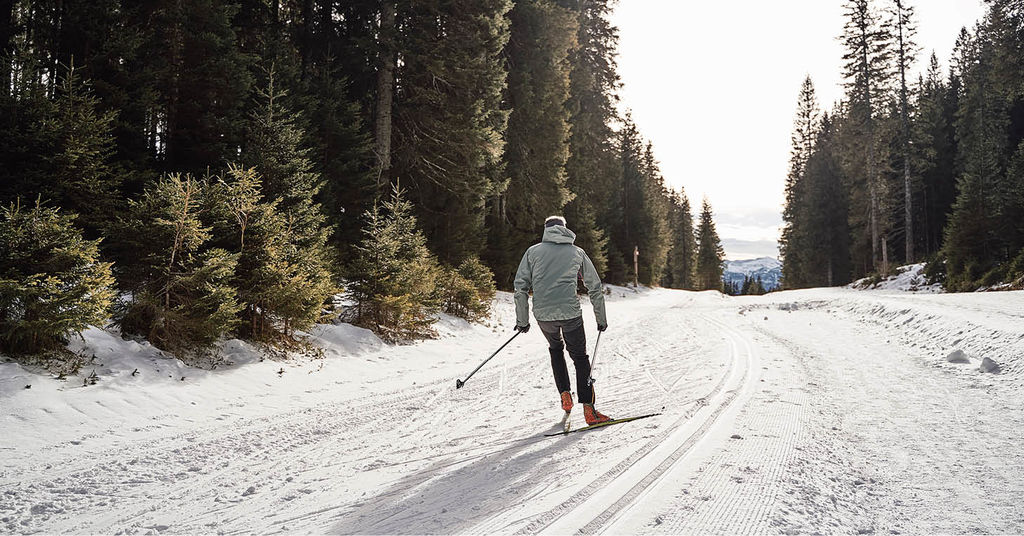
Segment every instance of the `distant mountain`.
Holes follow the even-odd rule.
[[[776,259],[768,257],[736,261],[725,261],[724,266],[723,280],[741,286],[746,276],[760,277],[762,284],[766,290],[773,290],[780,287],[782,274],[781,267],[781,262]]]

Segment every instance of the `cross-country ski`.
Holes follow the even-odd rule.
[[[661,414],[656,413],[639,416],[614,419],[578,428],[572,428],[566,424],[563,432],[545,434],[546,437],[551,437],[555,436],[566,435],[570,433],[581,432],[623,423],[631,422],[637,420],[656,416]]]

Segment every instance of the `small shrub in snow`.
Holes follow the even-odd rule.
[[[263,201],[261,179],[253,169],[231,167],[226,175],[210,184],[211,220],[218,245],[237,255],[238,260],[232,280],[241,306],[239,335],[246,339],[265,343],[281,348],[293,349],[298,345],[293,336],[296,330],[307,330],[319,319],[324,301],[333,294],[332,276],[327,267],[325,251],[326,234],[320,228],[315,232],[304,231],[287,216],[278,211],[278,201]]]
[[[383,210],[376,204],[366,215],[367,223],[350,276],[350,288],[352,296],[356,301],[356,324],[371,329],[385,341],[395,342],[435,336],[431,326],[434,314],[438,308],[436,284],[439,269],[436,261],[427,248],[425,238],[417,228],[415,217],[411,213],[412,205],[403,198],[402,191],[396,187],[391,198],[383,202]]]
[[[463,261],[457,269],[448,267],[442,269],[438,282],[439,299],[443,308],[446,313],[474,322],[479,321],[489,316],[491,303],[495,295],[496,288],[491,270],[477,258],[473,257]]]
[[[143,336],[155,346],[182,356],[206,352],[216,340],[235,329],[240,308],[235,288],[231,284],[238,257],[223,249],[206,247],[211,229],[203,223],[200,217],[205,208],[206,184],[189,176],[170,175],[161,178],[147,189],[140,200],[131,202],[131,219],[128,224],[136,241],[134,246],[139,258],[134,271],[125,278],[132,286],[132,299],[120,306],[117,320],[123,334]]]
[[[85,240],[73,225],[74,215],[62,214],[58,209],[42,207],[38,201],[35,206],[26,210],[17,203],[0,210],[0,352],[16,356],[34,356],[50,368],[66,373],[74,373],[81,364],[80,358],[63,349],[69,337],[84,330],[89,324],[100,324],[106,317],[113,297],[111,264],[98,262],[98,241]]]

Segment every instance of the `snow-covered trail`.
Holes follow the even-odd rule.
[[[14,410],[0,417],[0,532],[145,533],[554,533],[804,533],[808,532],[1021,533],[1024,527],[1024,454],[1020,446],[1024,404],[1021,360],[1024,356],[1024,293],[933,295],[825,290],[779,293],[759,298],[730,299],[717,294],[657,290],[630,297],[618,289],[609,306],[611,328],[602,338],[596,373],[599,409],[615,417],[660,412],[657,417],[591,432],[548,438],[560,416],[543,337],[531,330],[458,390],[453,385],[503,341],[506,331],[454,326],[442,340],[328,360],[321,371],[299,364],[276,376],[277,364],[256,363],[188,385],[156,386],[147,395],[122,384],[48,394],[37,401],[28,391],[6,391],[0,402]],[[945,363],[943,356],[959,347],[975,360],[970,366]],[[977,372],[983,355],[998,360],[1004,369],[999,375]],[[511,326],[509,296],[500,297],[496,322]],[[248,395],[234,387],[242,380],[261,383]]]

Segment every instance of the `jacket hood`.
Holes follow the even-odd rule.
[[[550,227],[546,227],[543,234],[543,242],[561,243],[572,244],[576,237],[575,233],[563,226],[555,225]]]

